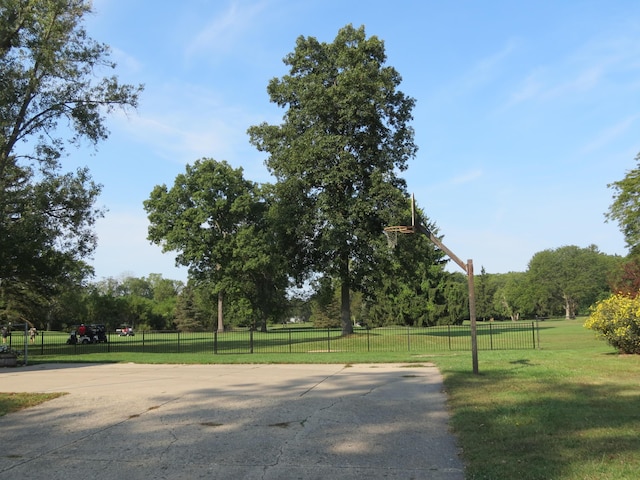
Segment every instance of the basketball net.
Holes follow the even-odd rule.
[[[387,231],[385,228],[384,233],[387,239],[388,247],[393,250],[397,247],[398,237],[398,232],[396,231]]]
[[[399,225],[401,226],[390,226],[384,228],[384,233],[387,239],[388,245],[390,249],[395,249],[397,245],[398,239],[398,234],[413,234],[416,229],[412,226]]]

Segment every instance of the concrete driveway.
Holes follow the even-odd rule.
[[[245,365],[52,364],[0,369],[0,392],[66,392],[70,394],[20,412],[0,417],[0,473],[5,477],[39,480],[122,479],[262,479],[267,480],[310,479],[405,479],[464,480],[464,472],[456,442],[450,433],[441,376],[435,367],[394,364],[322,365]]]

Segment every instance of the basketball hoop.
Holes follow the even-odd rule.
[[[411,234],[415,233],[415,226],[397,225],[399,226],[389,226],[384,228],[384,233],[387,238],[389,248],[394,249],[396,248],[398,239],[398,234]]]
[[[411,234],[415,233],[415,227],[410,225],[409,226],[405,225],[399,225],[397,226],[389,226],[384,228],[385,233],[386,232],[394,232],[404,234]]]

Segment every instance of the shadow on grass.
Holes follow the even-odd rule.
[[[636,385],[567,380],[560,375],[545,377],[541,368],[525,359],[510,362],[515,368],[491,371],[478,376],[460,372],[447,375],[445,384],[452,395],[453,411],[452,424],[463,448],[469,478],[479,479],[502,478],[534,479],[623,478],[635,478],[640,467],[640,392]]]

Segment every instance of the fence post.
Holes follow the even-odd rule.
[[[490,323],[489,323],[490,342],[490,350],[493,350],[493,343],[492,326],[494,324]]]
[[[327,327],[327,352],[329,352],[331,351],[330,346],[330,327]]]
[[[28,323],[25,322],[24,327],[24,361],[23,361],[25,366],[28,365],[28,353],[29,341],[28,334],[29,336],[28,327]]]
[[[251,327],[250,329],[250,353],[254,353],[253,332],[253,330]]]
[[[289,349],[289,353],[292,353],[292,339],[291,330],[288,330],[288,335]]]
[[[407,351],[409,351],[411,350],[410,341],[410,328],[408,325],[406,330],[407,332]]]
[[[214,355],[217,354],[218,348],[218,334],[217,330],[218,329],[214,330],[214,346],[213,344]]]
[[[451,340],[452,342],[451,333],[451,325],[449,324],[447,324],[448,336],[448,342],[449,350],[453,350],[452,349]]]
[[[367,342],[367,352],[370,352],[370,336],[369,327],[366,328]]]
[[[533,322],[532,320],[532,327],[533,345],[533,349],[536,349],[536,330],[535,326],[537,322]],[[539,329],[538,331],[538,349],[539,347]]]

